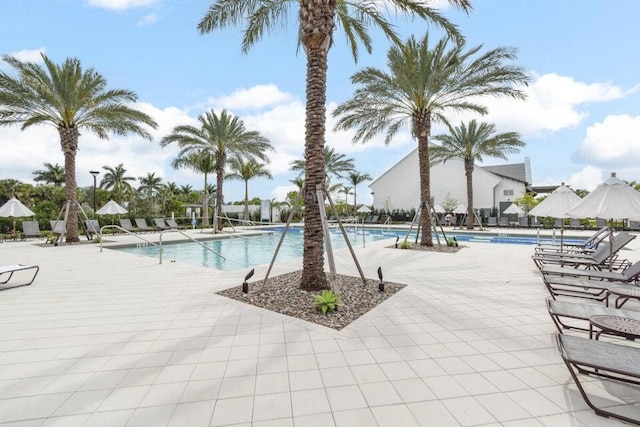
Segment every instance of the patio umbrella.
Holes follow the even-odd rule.
[[[517,204],[512,203],[508,208],[503,211],[503,213],[508,214],[512,214],[523,215],[524,213],[523,209],[516,205]]]
[[[5,203],[0,209],[0,217],[10,217],[14,218],[13,223],[13,230],[15,233],[15,218],[20,217],[34,216],[35,214],[17,199],[14,196]]]
[[[629,219],[636,220],[640,219],[640,193],[625,182],[616,177],[616,173],[612,173],[610,177],[590,193],[575,206],[566,212],[567,215],[574,218],[584,218],[588,217],[592,218],[611,219]]]
[[[566,212],[570,217],[577,218],[598,218],[611,220],[618,219],[630,219],[635,220],[640,219],[640,193],[629,185],[618,178],[614,171],[611,176],[583,199],[575,206]],[[613,236],[613,230],[611,230],[610,241]],[[612,249],[611,240],[610,247]]]
[[[358,208],[356,212],[360,213],[364,213],[366,214],[371,212],[371,208],[370,210],[367,206],[364,205],[359,208]]]
[[[465,206],[463,204],[459,204],[453,211],[453,213],[458,214],[465,214],[467,210]]]
[[[125,214],[129,212],[112,199],[102,207],[96,211],[96,214],[103,215],[114,215]]]
[[[567,211],[574,207],[583,200],[572,190],[563,183],[558,187],[552,193],[535,207],[529,211],[529,215],[538,216],[559,218],[563,219],[569,217]],[[562,224],[561,231],[560,247],[562,251],[563,242],[564,221]]]
[[[436,213],[445,213],[445,212],[444,208],[439,205],[440,204],[435,204],[433,207]]]

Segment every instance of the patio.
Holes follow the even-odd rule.
[[[221,272],[215,270],[126,254],[89,244],[42,248],[33,241],[0,243],[2,264],[31,263],[40,265],[40,274],[32,286],[0,291],[0,423],[24,426],[165,426],[253,425],[258,426],[397,426],[426,425],[449,426],[493,425],[542,426],[621,425],[596,415],[585,405],[559,356],[552,335],[556,332],[545,306],[546,291],[531,258],[533,246],[472,243],[456,254],[384,249],[392,240],[355,248],[366,276],[373,278],[379,265],[383,267],[385,280],[408,284],[404,290],[340,332],[216,296],[215,291],[240,284],[247,271]],[[590,392],[610,401],[611,407],[621,404],[596,380],[589,382]],[[349,256],[336,256],[338,273],[358,274]],[[278,264],[271,276],[301,268],[298,261]],[[633,261],[640,259],[640,241],[622,254]],[[265,266],[257,268],[255,278],[264,278]],[[636,301],[625,307],[638,308]]]

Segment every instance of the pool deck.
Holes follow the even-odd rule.
[[[0,291],[0,425],[25,426],[318,426],[605,426],[622,424],[597,416],[585,405],[554,345],[555,329],[545,307],[546,292],[531,258],[533,246],[469,243],[458,254],[386,249],[393,239],[355,248],[366,277],[375,278],[378,266],[382,266],[385,280],[408,284],[405,289],[340,332],[217,296],[214,292],[240,284],[247,271],[221,271],[134,255],[86,244],[42,247],[33,241],[0,243],[1,264],[38,264],[41,271],[33,285]],[[603,404],[614,407],[631,398],[637,405],[626,410],[640,412],[640,394],[621,388],[609,394],[598,380],[590,380],[587,387]],[[339,274],[358,274],[346,248],[335,254]],[[621,255],[633,261],[640,259],[640,239],[635,239]],[[278,263],[271,276],[300,269],[300,260]],[[136,243],[130,235],[106,239]],[[254,280],[264,277],[266,266],[258,266]],[[196,238],[208,236],[197,231],[187,231]],[[571,235],[586,236],[592,232],[571,231]],[[631,301],[626,307],[640,309],[640,304]],[[503,229],[510,234],[518,229]]]

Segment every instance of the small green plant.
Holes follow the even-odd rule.
[[[313,304],[320,308],[323,314],[327,314],[327,312],[331,312],[337,309],[340,304],[339,301],[339,295],[334,293],[332,290],[323,290],[320,295],[316,295],[314,298]]]
[[[409,241],[405,240],[403,242],[402,240],[401,246],[400,244],[401,249],[410,249],[411,247],[411,243]]]
[[[450,247],[455,247],[456,245],[454,240],[452,239],[447,239],[447,246]]]

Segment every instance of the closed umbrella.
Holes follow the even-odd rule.
[[[112,199],[108,202],[102,207],[96,211],[96,214],[103,215],[114,215],[125,214],[129,212]]]
[[[17,199],[14,196],[5,203],[4,205],[0,207],[0,217],[10,217],[14,218],[21,217],[34,216],[35,214]],[[13,230],[15,233],[15,218],[13,224]]]
[[[528,214],[535,216],[551,217],[564,219],[569,217],[567,211],[571,209],[583,200],[574,191],[562,183],[562,185],[557,188],[546,198],[531,210]],[[564,221],[562,224],[561,231],[560,247],[562,251],[563,242]]]

